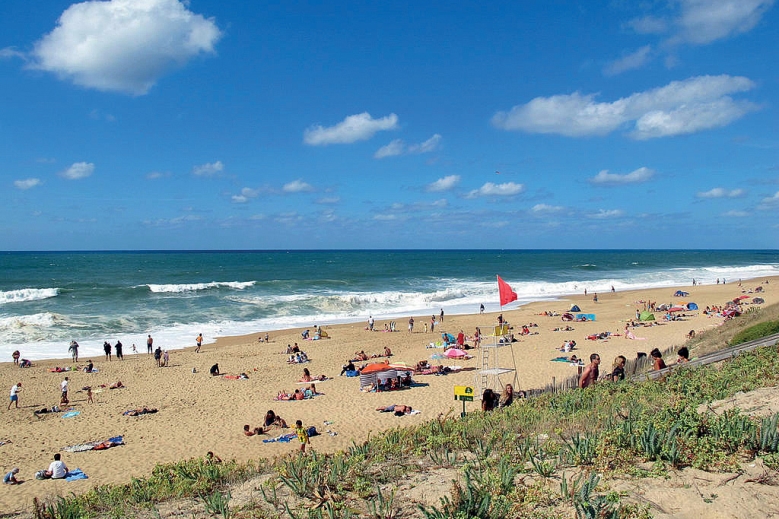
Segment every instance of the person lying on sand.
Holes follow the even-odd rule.
[[[405,414],[410,414],[412,411],[412,407],[410,406],[399,404],[394,404],[383,407],[376,408],[376,411],[383,412],[393,412],[397,416],[402,416]]]
[[[120,380],[109,386],[109,389],[114,389],[121,388],[125,387],[121,381]]]
[[[251,436],[258,435],[263,433],[263,428],[261,427],[256,427],[252,429],[247,423],[243,428],[243,433],[247,436]]]
[[[130,416],[136,416],[155,413],[158,411],[156,408],[151,408],[144,407],[136,409],[130,410],[124,412],[123,415]]]
[[[362,350],[358,352],[355,352],[355,357],[351,360],[354,362],[367,361],[368,357],[366,353]]]

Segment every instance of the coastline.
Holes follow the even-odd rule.
[[[11,440],[1,448],[6,471],[17,465],[26,484],[0,492],[0,508],[10,511],[29,507],[32,497],[55,493],[81,492],[96,485],[128,482],[130,478],[148,475],[155,464],[200,456],[211,450],[224,459],[245,461],[284,455],[295,450],[294,443],[262,443],[273,436],[247,437],[241,433],[244,423],[256,427],[269,408],[291,423],[298,419],[324,433],[312,439],[312,449],[321,452],[339,451],[380,431],[430,420],[441,414],[459,415],[462,403],[453,400],[453,385],[475,385],[479,356],[469,360],[432,360],[431,355],[443,351],[427,347],[440,339],[440,333],[423,333],[430,316],[415,315],[415,332],[407,332],[407,318],[396,320],[396,332],[383,332],[385,320],[376,320],[376,332],[365,331],[365,322],[323,325],[331,338],[304,342],[300,334],[304,327],[269,332],[269,344],[256,339],[266,331],[240,336],[219,338],[195,354],[193,346],[170,350],[170,367],[157,368],[153,358],[144,352],[135,355],[125,350],[126,360],[109,362],[91,356],[99,372],[91,375],[80,371],[53,374],[48,368],[70,364],[70,359],[38,360],[33,368],[19,369],[9,362],[0,363],[0,379],[7,389],[21,380],[20,409],[1,410],[0,440]],[[536,302],[503,311],[503,315],[515,328],[535,322],[537,335],[524,336],[510,348],[500,348],[498,363],[517,370],[517,389],[534,388],[576,374],[575,366],[550,360],[563,354],[558,349],[564,340],[575,339],[579,358],[598,352],[603,358],[601,373],[607,373],[616,354],[635,359],[636,353],[683,344],[690,329],[703,332],[721,324],[722,319],[697,312],[683,321],[636,329],[637,340],[627,340],[620,334],[643,301],[674,302],[673,292],[678,288],[690,292],[689,299],[703,308],[724,303],[742,294],[741,289],[769,283],[760,295],[768,305],[779,301],[773,290],[779,278],[759,278],[726,285],[707,285],[602,293],[595,304],[591,295],[575,294],[561,300]],[[358,379],[338,376],[342,366],[357,350],[378,355],[386,346],[393,351],[392,361],[412,365],[422,360],[473,369],[442,376],[416,375],[417,386],[400,392],[360,393]],[[81,467],[90,479],[75,482],[34,480],[34,471],[47,467],[52,455],[66,446],[107,439],[122,434],[125,445],[104,450],[62,454],[69,468]],[[486,336],[500,312],[445,315],[440,332],[472,334],[478,325]],[[323,394],[301,402],[275,401],[276,392],[304,386],[297,383],[305,366],[315,375],[324,374],[332,378],[316,386]],[[60,382],[66,374],[71,380],[71,404],[80,414],[69,419],[53,413],[36,417],[32,411],[58,403]],[[551,331],[562,324],[560,318],[541,315],[544,311],[566,312],[575,303],[586,313],[596,313],[596,321],[572,323],[573,332]],[[305,365],[287,364],[285,348],[296,341],[312,360]],[[410,405],[421,414],[401,417],[376,412],[374,408],[395,403]],[[215,362],[228,375],[248,374],[248,381],[208,376],[208,370]],[[122,415],[124,411],[145,406],[158,409],[158,413],[134,417]],[[591,341],[585,337],[605,331],[613,333],[610,339]],[[84,386],[96,388],[94,404],[87,404]],[[125,388],[112,390],[104,388],[121,379]],[[478,410],[478,401],[466,405],[467,413]]]

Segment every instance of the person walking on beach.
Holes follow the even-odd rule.
[[[435,320],[435,315],[431,316],[431,326],[430,331],[434,333],[436,321]]]
[[[78,363],[78,350],[79,346],[77,342],[73,339],[70,343],[69,350],[71,352],[73,361]]]
[[[413,333],[414,321],[413,317],[410,317],[408,323],[408,329],[409,333]]]
[[[579,383],[579,387],[583,389],[593,385],[597,380],[599,376],[599,370],[600,358],[597,353],[590,354],[590,364],[586,367],[584,369],[580,377]]]
[[[117,359],[119,359],[123,360],[123,346],[121,342],[119,341],[118,340],[115,346],[116,355]]]
[[[296,423],[295,431],[299,440],[301,443],[300,451],[305,454],[306,447],[310,442],[308,432],[303,427],[301,420],[297,420]]]
[[[69,377],[65,377],[63,381],[61,383],[61,395],[62,399],[67,400],[68,400],[68,395]]]
[[[149,333],[147,340],[147,354],[152,354],[153,352],[153,339],[151,335]]]
[[[368,323],[368,327],[370,331],[374,331],[374,326],[375,322],[372,316],[369,316]]]
[[[11,388],[10,395],[10,401],[8,406],[8,410],[10,410],[12,404],[15,404],[15,407],[18,408],[18,394],[21,390],[22,382],[18,382]]]
[[[203,339],[202,333],[201,333],[197,336],[196,341],[196,347],[195,352],[198,353],[199,353],[202,345]]]
[[[440,311],[440,322],[443,322],[444,320],[444,311],[442,308]]]
[[[167,367],[169,362],[169,355],[168,350],[165,350],[163,353],[163,366]]]
[[[480,305],[480,314],[483,314],[485,310],[485,307],[483,303],[481,304]]]
[[[111,360],[111,346],[109,342],[108,341],[104,341],[103,349],[105,354],[106,360]]]
[[[160,346],[157,346],[156,350],[154,352],[154,359],[156,360],[158,368],[162,366],[161,365],[162,351]]]

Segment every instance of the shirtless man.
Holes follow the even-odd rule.
[[[590,364],[584,368],[579,381],[579,387],[583,389],[594,384],[598,378],[599,372],[600,357],[596,352],[590,355]]]

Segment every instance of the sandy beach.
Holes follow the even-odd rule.
[[[74,367],[70,359],[39,361],[24,370],[9,362],[0,363],[0,380],[6,394],[0,427],[2,474],[18,466],[22,486],[2,485],[0,510],[7,512],[29,509],[32,499],[52,494],[81,493],[96,485],[128,482],[130,478],[147,476],[155,464],[204,455],[210,450],[222,458],[244,461],[287,454],[298,448],[296,443],[262,442],[292,429],[251,437],[243,435],[243,425],[258,426],[270,408],[292,425],[297,419],[323,433],[311,439],[311,448],[324,453],[342,449],[381,430],[420,423],[445,413],[459,414],[463,405],[453,399],[454,385],[475,385],[480,363],[479,350],[469,350],[473,359],[430,359],[444,350],[428,346],[440,340],[442,331],[456,335],[461,329],[468,337],[480,326],[486,344],[499,314],[479,314],[477,307],[472,315],[446,315],[433,333],[424,331],[432,316],[416,314],[413,334],[408,332],[408,317],[396,321],[396,332],[384,331],[386,321],[376,321],[373,332],[366,330],[367,322],[323,326],[330,339],[302,340],[301,329],[272,331],[258,330],[254,335],[221,339],[196,353],[194,347],[170,351],[169,366],[160,368],[151,354],[126,352],[124,360],[91,357],[98,373],[75,370],[58,373],[49,370],[56,367]],[[599,353],[603,360],[601,373],[609,373],[612,360],[619,354],[634,359],[637,353],[684,344],[688,331],[704,332],[723,323],[720,317],[704,315],[705,306],[720,305],[742,295],[763,297],[766,305],[779,301],[773,287],[779,280],[760,278],[737,284],[677,287],[691,293],[687,298],[673,298],[676,288],[598,294],[597,303],[591,294],[579,294],[553,302],[534,303],[518,308],[510,305],[502,312],[519,341],[498,350],[498,364],[516,369],[516,389],[537,388],[577,373],[570,363],[553,362],[565,340],[576,340],[575,354],[588,360],[590,353]],[[398,391],[360,392],[359,379],[339,376],[343,364],[361,349],[369,355],[382,354],[386,346],[394,353],[389,360],[413,366],[420,360],[466,369],[443,376],[416,375],[414,387]],[[665,322],[657,311],[657,326],[634,328],[635,341],[624,338],[624,327],[647,302],[672,303],[695,302],[701,310],[688,312],[682,321]],[[35,471],[47,468],[55,452],[60,452],[69,469],[81,468],[89,479],[74,481],[34,479]],[[316,384],[320,395],[304,401],[274,401],[279,390],[293,391],[306,385],[298,382],[306,367],[314,377],[324,373],[330,379]],[[60,402],[60,384],[66,375],[70,383],[70,406],[79,414],[66,418],[63,413],[33,414]],[[106,440],[120,434],[126,444],[103,450],[63,452],[63,447]],[[563,314],[575,303],[583,312],[596,314],[596,321],[564,323],[561,318],[542,315],[546,310]],[[397,403],[410,405],[420,413],[401,417],[374,411],[377,407]],[[287,345],[297,342],[311,361],[304,364],[288,364]],[[21,381],[19,408],[6,409],[10,387]],[[129,417],[123,412],[145,406],[158,409],[157,413]],[[611,338],[591,341],[586,336],[611,331]],[[218,362],[222,376],[210,376],[209,367]],[[94,403],[87,403],[86,385],[93,388]],[[465,405],[468,412],[479,410],[478,400]],[[531,335],[519,336],[522,326],[531,324]],[[500,376],[501,383],[513,382],[513,372]],[[567,324],[575,329],[567,332],[552,330]],[[195,334],[182,340],[182,345],[195,340]],[[268,332],[271,342],[257,341]],[[108,389],[119,380],[124,388]],[[757,286],[764,288],[761,294],[750,293]],[[230,378],[245,372],[249,379]],[[83,369],[89,359],[82,358],[78,364]]]

